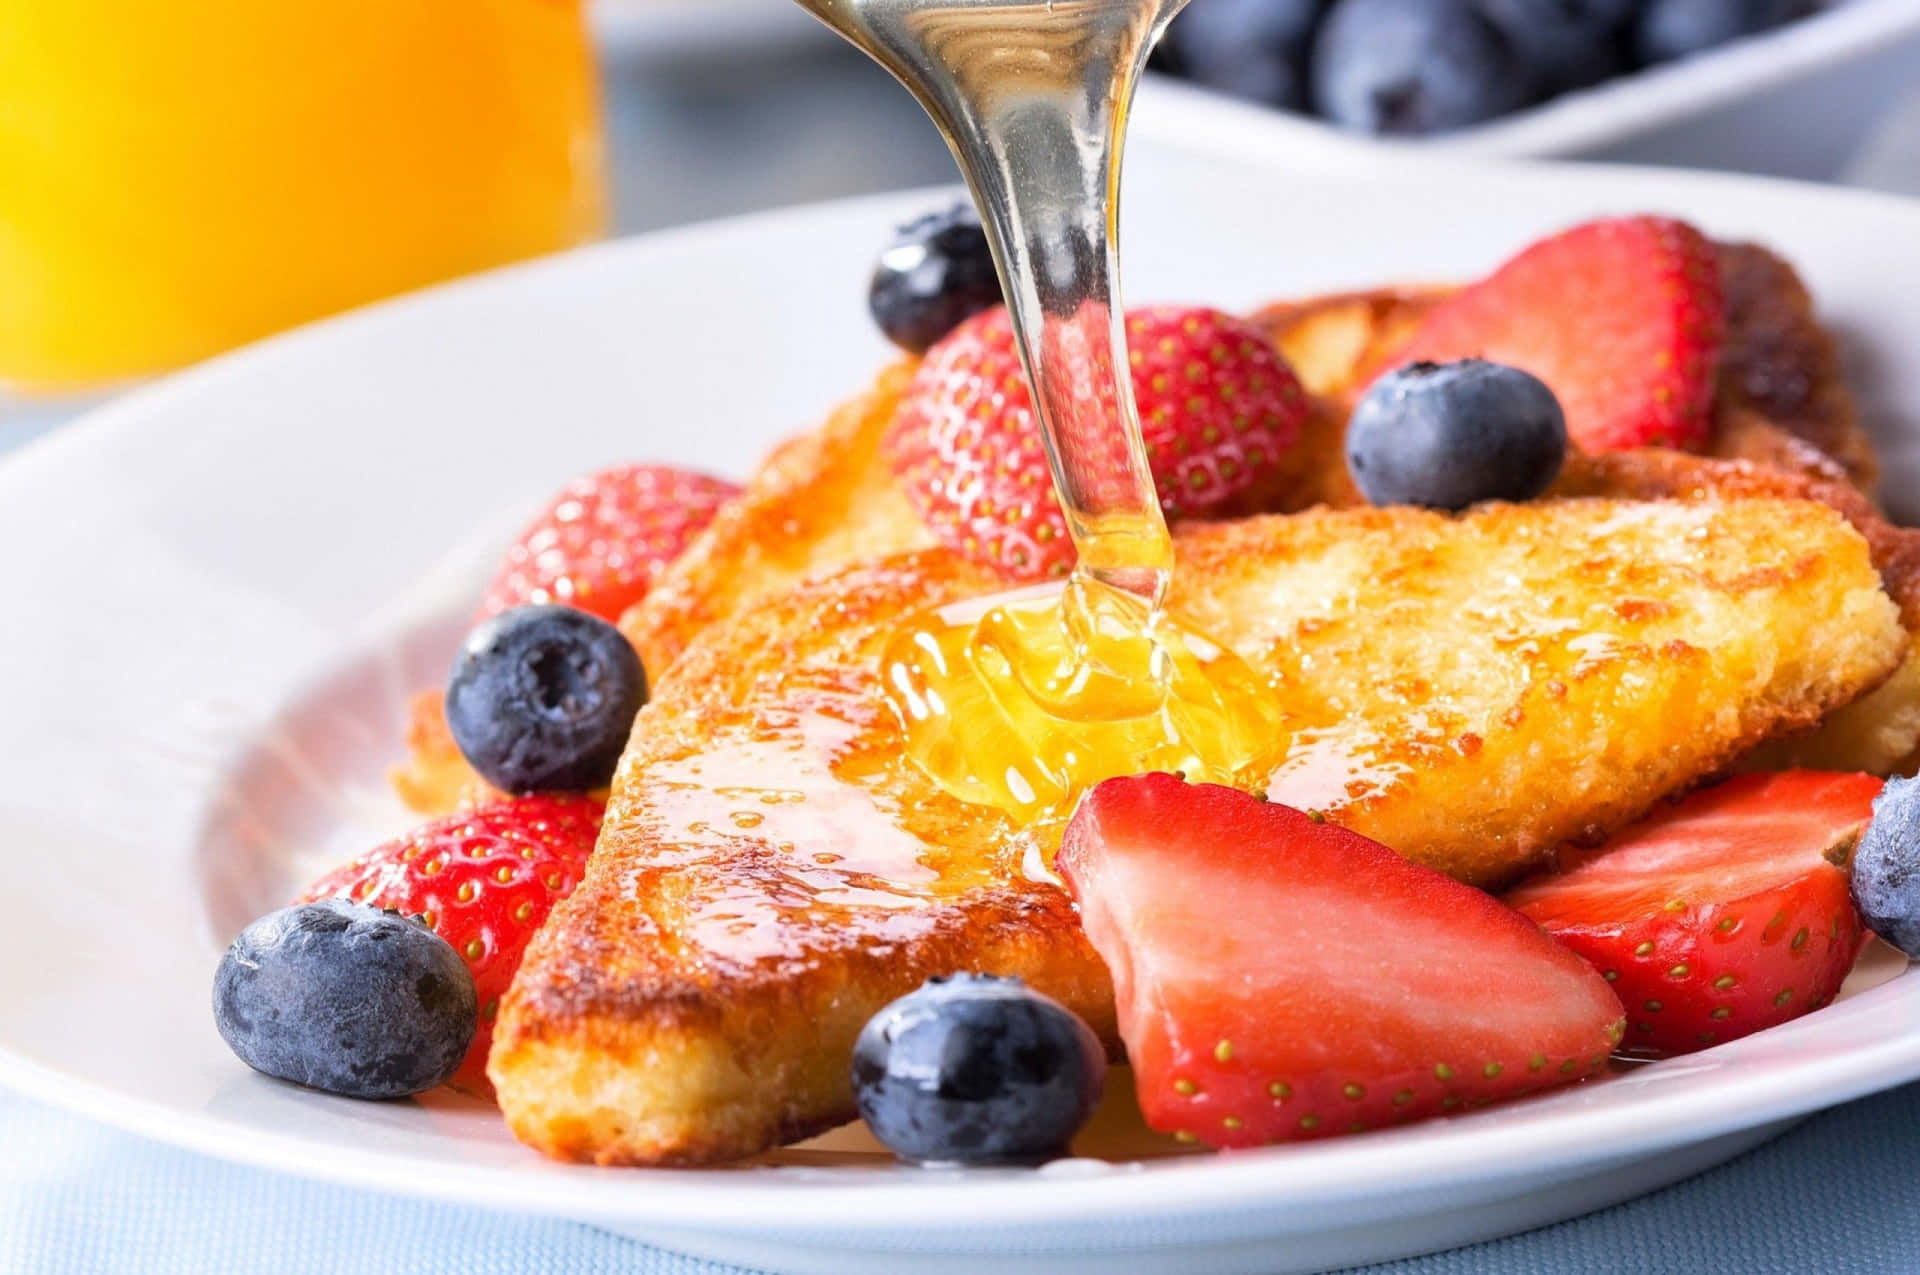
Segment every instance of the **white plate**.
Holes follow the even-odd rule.
[[[1920,0],[1838,0],[1829,11],[1691,58],[1629,74],[1466,129],[1422,139],[1379,139],[1339,129],[1308,116],[1279,111],[1155,75],[1142,93],[1136,135],[1187,140],[1281,156],[1392,162],[1410,151],[1458,157],[1534,157],[1592,155],[1801,175],[1831,175],[1891,94],[1920,75]]]
[[[611,457],[658,457],[739,473],[781,432],[807,424],[868,376],[885,354],[863,315],[864,273],[890,224],[927,201],[895,197],[792,212],[610,245],[437,290],[280,338],[140,392],[0,465],[0,543],[9,544],[0,635],[0,821],[14,889],[0,948],[0,1080],[106,1120],[217,1155],[330,1180],[597,1222],[701,1254],[802,1271],[967,1269],[988,1253],[1005,1269],[1279,1271],[1442,1247],[1581,1211],[1704,1167],[1801,1113],[1920,1075],[1920,979],[1903,975],[1780,1030],[1540,1100],[1407,1129],[1289,1149],[1116,1165],[1078,1161],[1040,1172],[933,1173],[821,1150],[724,1171],[618,1171],[551,1165],[515,1144],[487,1108],[458,1099],[375,1105],[332,1099],[254,1076],[227,1054],[209,1021],[209,981],[221,939],[283,897],[314,860],[336,858],[405,822],[378,782],[396,752],[403,695],[440,678],[492,542],[560,479]],[[1231,304],[1365,283],[1471,275],[1543,230],[1607,209],[1676,209],[1725,236],[1763,236],[1799,260],[1861,359],[1861,384],[1909,498],[1920,486],[1920,205],[1747,180],[1621,171],[1413,168],[1395,177],[1306,177],[1141,146],[1134,154],[1128,213],[1131,296]]]

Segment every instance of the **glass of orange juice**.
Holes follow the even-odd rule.
[[[605,193],[593,61],[578,0],[0,0],[0,385],[43,390],[99,384],[178,366],[311,317],[463,272],[571,245],[604,229]]]

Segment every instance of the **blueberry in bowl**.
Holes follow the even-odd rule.
[[[1234,96],[1292,110],[1306,109],[1308,98],[1307,58],[1313,35],[1326,8],[1326,0],[1205,0],[1191,5],[1169,29],[1164,46],[1166,63],[1191,80]]]
[[[1738,38],[1763,32],[1809,14],[1813,6],[1806,0],[1648,0],[1642,5],[1633,29],[1634,50],[1641,61],[1650,64],[1696,56]]]
[[[1555,90],[1585,86],[1628,69],[1623,59],[1625,41],[1620,38],[1637,7],[1636,0],[1477,0],[1480,11],[1521,58],[1538,85]]]
[[[1309,113],[1346,130],[1376,135],[1414,136],[1443,133],[1482,124],[1547,99],[1631,74],[1647,66],[1692,57],[1807,16],[1819,7],[1810,0],[1195,0],[1171,25],[1153,65],[1207,89],[1291,111]]]
[[[1496,117],[1523,105],[1534,96],[1534,75],[1519,54],[1471,0],[1339,0],[1316,39],[1311,66],[1313,103],[1318,113],[1341,127],[1377,134],[1426,134],[1460,128]]]
[[[891,1003],[869,1021],[855,1044],[852,1077],[858,1110],[876,1137],[903,1159],[924,1163],[983,1164],[1033,1164],[1061,1156],[1100,1101],[1106,1064],[1104,1051],[1091,1029],[1063,1005],[1026,987],[1020,980],[964,973],[929,979],[921,988]]]

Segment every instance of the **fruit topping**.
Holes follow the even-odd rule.
[[[1314,103],[1320,113],[1343,127],[1379,134],[1417,134],[1447,130],[1483,121],[1520,106],[1530,97],[1531,83],[1517,52],[1471,0],[1341,0],[1327,17],[1315,43],[1312,66]]]
[[[1074,553],[1053,488],[1007,312],[998,306],[966,321],[930,350],[906,392],[884,446],[893,471],[924,521],[942,542],[1019,579],[1065,575]],[[1255,509],[1291,476],[1294,446],[1310,409],[1307,398],[1290,369],[1257,329],[1233,317],[1209,309],[1163,306],[1131,310],[1126,317],[1132,379],[1147,451],[1164,511],[1171,520]],[[1085,352],[1088,358],[1108,357],[1104,349]]]
[[[447,725],[464,758],[489,783],[505,792],[588,791],[609,783],[637,713],[647,698],[647,679],[629,642],[607,621],[570,607],[529,605],[503,612],[475,628],[461,648],[448,683],[445,708]]]
[[[914,354],[922,353],[973,314],[1002,303],[1001,286],[984,229],[971,202],[963,199],[944,210],[929,213],[899,227],[893,240],[878,260],[869,284],[869,310],[877,326],[893,343]]]
[[[902,1158],[919,1162],[984,1163],[1036,1163],[1061,1156],[1100,1100],[1106,1063],[1101,1044],[1084,1022],[1057,1002],[1026,987],[1019,979],[960,974],[928,980],[921,988],[891,1003],[869,1021],[855,1044],[852,1076],[859,1111],[876,1137]]]
[[[1776,1025],[1829,1002],[1859,954],[1863,933],[1849,897],[1847,860],[1869,819],[1882,782],[1866,775],[1797,771],[1746,775],[1702,791],[1622,832],[1598,849],[1566,855],[1556,872],[1524,882],[1506,901],[1591,962],[1613,986],[1628,1011],[1627,1049],[1647,1055],[1686,1053]]]
[[[611,622],[644,597],[656,577],[740,488],[719,478],[665,466],[627,463],[583,476],[566,485],[516,539],[485,595],[482,619],[523,604],[559,603],[574,606]]]
[[[1206,0],[1186,8],[1170,27],[1163,47],[1168,59],[1193,81],[1242,98],[1291,109],[1305,108],[1307,93],[1306,54],[1326,0]]]
[[[474,980],[450,944],[419,922],[370,906],[332,899],[283,908],[247,925],[224,955],[215,974],[213,1004],[216,1027],[235,1054],[259,1072],[331,1093],[354,1098],[391,1099],[422,1092],[445,1083],[459,1066],[476,1034],[477,1000]]]
[[[527,943],[552,908],[577,885],[596,841],[604,807],[600,802],[583,797],[541,796],[503,800],[430,822],[355,859],[310,885],[300,900],[344,899],[418,918],[465,962],[479,1006],[479,1025],[453,1083],[471,1091],[487,1093],[484,1069],[498,1004],[519,965]]]
[[[1816,12],[1818,0],[1209,0],[1191,5],[1172,25],[1154,65],[1208,88],[1290,110],[1310,110],[1338,125],[1373,133],[1420,134],[1459,128],[1653,64],[1696,54]]]
[[[1500,902],[1322,819],[1230,789],[1155,774],[1106,781],[1086,796],[1066,831],[1057,864],[1081,908],[1086,933],[1113,973],[1120,1026],[1149,1125],[1184,1138],[1229,1148],[1356,1131],[1474,1106],[1573,1080],[1603,1067],[1623,1028],[1620,1003],[1594,969]]]
[[[1652,446],[1698,449],[1708,440],[1715,373],[1723,339],[1724,317],[1716,253],[1711,243],[1686,223],[1650,216],[1591,221],[1535,243],[1489,276],[1435,307],[1395,357],[1395,363],[1482,358],[1526,370],[1543,380],[1559,398],[1574,445],[1589,452]]]
[[[1920,779],[1890,779],[1874,803],[1872,821],[1855,851],[1852,868],[1852,898],[1867,929],[1911,957],[1920,957]]]
[[[1645,0],[1634,29],[1634,48],[1642,62],[1653,63],[1692,56],[1740,37],[1761,32],[1805,15],[1814,7],[1808,0]]]
[[[1525,501],[1544,492],[1561,471],[1568,445],[1565,419],[1553,392],[1532,374],[1502,365],[1471,359],[1449,364],[1412,363],[1376,380],[1353,412],[1345,440],[1349,470],[1362,493],[1375,505],[1407,504],[1456,511],[1486,500]]]
[[[1596,73],[1603,64],[1621,69],[1615,57],[1597,58],[1598,52],[1614,53],[1619,47],[1614,38],[1632,16],[1636,0],[1477,0],[1477,7],[1515,49],[1530,74],[1541,86],[1554,89],[1578,86],[1606,76]]]

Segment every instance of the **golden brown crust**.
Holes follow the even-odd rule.
[[[886,477],[878,455],[881,438],[916,363],[905,359],[884,370],[868,390],[839,407],[821,428],[785,443],[762,464],[741,495],[727,505],[620,623],[650,671],[661,674],[702,629],[808,577],[856,561],[870,561],[934,543],[903,496]]]
[[[553,1155],[611,1163],[686,1163],[738,1157],[852,1118],[847,1072],[853,1038],[869,1015],[931,973],[970,968],[1023,976],[1115,1039],[1108,978],[1059,889],[1022,874],[1020,836],[1007,820],[939,793],[903,754],[892,714],[877,693],[878,644],[907,612],[991,587],[987,576],[942,552],[901,557],[769,599],[693,644],[644,710],[615,786],[599,849],[584,881],[535,940],[497,1028],[492,1070],[508,1079],[502,1103],[516,1134]]]
[[[418,812],[437,815],[483,801],[495,793],[470,767],[453,740],[444,715],[444,697],[439,690],[418,691],[410,700],[405,735],[407,754],[403,762],[389,770],[389,782],[404,804]]]
[[[1721,244],[1719,250],[1723,294],[1727,311],[1727,335],[1720,366],[1716,410],[1717,422],[1716,455],[1760,459],[1744,448],[1740,421],[1761,420],[1833,458],[1858,488],[1871,492],[1878,480],[1878,459],[1859,421],[1858,406],[1847,384],[1837,342],[1817,317],[1810,293],[1792,266],[1770,250],[1755,244]]]
[[[1847,479],[1834,462],[1798,442],[1773,465],[1707,458],[1656,450],[1574,458],[1556,486],[1558,494],[1654,499],[1695,499],[1760,496],[1816,500],[1840,512],[1866,540],[1886,591],[1900,609],[1902,623],[1916,639],[1903,665],[1877,689],[1828,716],[1814,732],[1768,744],[1747,760],[1750,768],[1771,770],[1802,767],[1881,774],[1910,774],[1920,767],[1920,530],[1892,525]]]
[[[1310,392],[1328,398],[1344,398],[1369,366],[1382,357],[1380,352],[1401,346],[1431,307],[1457,290],[1450,285],[1421,288],[1394,288],[1332,294],[1299,301],[1275,302],[1255,312],[1250,321],[1263,330],[1287,360]]]
[[[1572,458],[1552,490],[1559,496],[1598,496],[1632,499],[1684,499],[1760,497],[1817,501],[1839,512],[1865,538],[1888,593],[1901,608],[1902,623],[1911,631],[1920,633],[1920,529],[1900,527],[1888,521],[1871,502],[1821,455],[1800,453],[1792,468],[1749,461],[1702,457],[1663,449],[1645,449]]]
[[[888,369],[869,390],[839,408],[821,430],[788,444],[751,480],[747,494],[724,512],[623,625],[652,670],[674,656],[701,628],[799,579],[931,544],[931,538],[894,487],[878,456],[879,442],[914,365],[905,360]],[[1729,299],[1728,335],[1715,411],[1715,450],[1734,457],[1803,469],[1838,465],[1855,484],[1871,479],[1875,462],[1842,373],[1834,341],[1816,319],[1810,296],[1790,265],[1752,245],[1721,245],[1722,283]],[[1425,313],[1454,289],[1433,286],[1346,293],[1266,306],[1252,317],[1293,366],[1317,401],[1301,443],[1301,475],[1276,506],[1293,510],[1319,503],[1345,508],[1363,503],[1347,472],[1343,451],[1346,404],[1364,376],[1404,340]]]
[[[885,370],[868,390],[841,406],[821,428],[782,445],[621,625],[656,677],[701,630],[804,578],[928,545],[930,539],[878,459],[879,442],[915,364],[906,359]],[[1785,261],[1752,245],[1722,245],[1720,262],[1729,305],[1728,337],[1715,413],[1715,451],[1723,456],[1861,483],[1870,483],[1876,465],[1841,372],[1834,341],[1817,320],[1806,289]],[[1364,504],[1344,465],[1343,442],[1348,399],[1365,378],[1451,288],[1429,287],[1346,293],[1268,306],[1254,316],[1317,398],[1299,449],[1299,474],[1274,504],[1280,510]],[[425,741],[395,776],[396,787],[414,808],[434,814],[480,787],[456,754],[437,752]]]
[[[869,389],[838,407],[821,427],[778,445],[748,481],[651,587],[646,598],[621,617],[620,626],[656,683],[700,631],[809,576],[933,543],[896,486],[886,479],[876,453],[897,399],[915,364],[904,359],[882,371]],[[442,813],[486,790],[447,737],[437,692],[428,692],[414,703],[408,738],[409,756],[390,776],[396,791],[409,806],[425,814]]]
[[[982,571],[941,550],[923,550],[802,584],[702,633],[670,669],[637,723],[587,877],[538,935],[500,1013],[490,1071],[515,1134],[553,1155],[612,1163],[700,1162],[751,1153],[847,1116],[850,1043],[868,1015],[927,976],[966,967],[1022,975],[1113,1035],[1107,980],[1061,892],[1026,868],[1032,836],[995,812],[950,798],[910,761],[879,685],[879,647],[908,612],[996,587]],[[1906,641],[1857,535],[1819,504],[1762,500],[1637,503],[1581,500],[1489,507],[1457,519],[1405,509],[1314,512],[1181,528],[1175,606],[1275,679],[1295,741],[1268,785],[1276,798],[1314,808],[1469,881],[1506,880],[1560,840],[1615,828],[1780,730],[1810,722],[1886,675]]]

